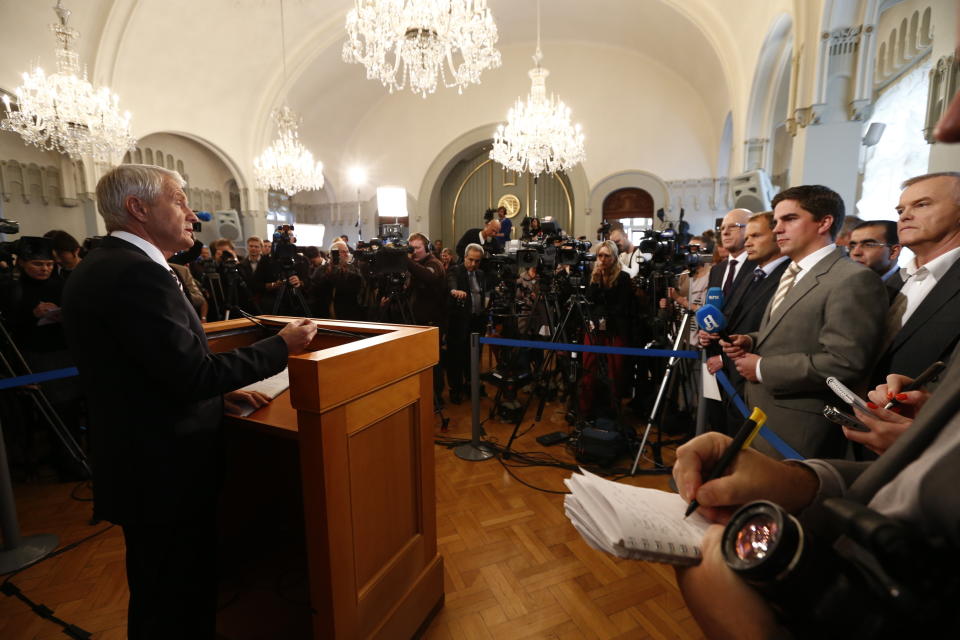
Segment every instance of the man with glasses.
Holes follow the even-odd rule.
[[[851,233],[847,247],[851,259],[871,269],[878,274],[885,283],[895,292],[899,289],[902,282],[899,276],[899,266],[897,261],[901,251],[901,246],[898,239],[896,222],[888,221],[865,221],[856,226]]]
[[[748,260],[744,249],[746,225],[752,212],[746,209],[734,209],[726,214],[722,221],[720,228],[720,241],[723,248],[727,250],[729,254],[728,258],[720,262],[711,269],[708,287],[721,287],[725,301],[730,299],[734,292],[752,271],[755,265],[753,263],[747,264]]]

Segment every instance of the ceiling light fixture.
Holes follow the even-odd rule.
[[[367,79],[379,79],[390,91],[403,90],[408,84],[412,91],[424,97],[435,92],[439,80],[447,89],[456,86],[461,94],[465,86],[480,83],[480,75],[486,69],[499,67],[501,63],[500,52],[495,48],[498,38],[498,30],[485,0],[355,0],[355,8],[348,13],[346,23],[347,39],[343,48],[344,62],[363,64],[367,70]]]
[[[529,172],[535,175],[568,170],[584,160],[584,137],[579,124],[571,125],[571,110],[554,95],[547,97],[544,81],[550,72],[541,66],[543,57],[540,42],[540,6],[538,0],[537,11],[537,45],[533,59],[536,66],[528,72],[532,83],[531,90],[525,102],[518,98],[515,105],[508,113],[506,125],[500,124],[495,133],[490,158],[512,171]]]
[[[319,190],[324,187],[323,164],[319,161],[314,161],[313,154],[300,143],[298,129],[300,118],[286,104],[281,108],[274,111],[272,117],[276,123],[278,131],[278,138],[254,160],[254,169],[256,185],[260,188],[282,191],[291,196],[300,191]],[[280,0],[281,39],[284,80],[287,78],[283,0]]]
[[[134,145],[135,140],[131,134],[130,112],[119,112],[119,97],[106,86],[95,88],[88,82],[85,68],[81,71],[78,53],[70,49],[72,41],[79,37],[80,33],[67,25],[71,12],[63,7],[62,0],[58,0],[54,10],[60,23],[49,25],[61,45],[56,51],[56,73],[48,76],[39,65],[30,73],[23,73],[23,84],[14,90],[15,104],[11,103],[9,96],[2,96],[7,116],[0,123],[0,128],[20,135],[26,143],[45,150],[52,150],[69,155],[74,160],[90,157],[97,161],[109,162],[119,158]]]

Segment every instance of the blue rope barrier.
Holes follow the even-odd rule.
[[[762,426],[760,430],[759,434],[785,458],[802,460],[806,459],[794,449],[778,435],[766,426]],[[715,374],[717,380],[731,399],[744,418],[749,417],[751,412],[747,406],[739,396],[722,369]]]
[[[699,359],[699,353],[695,351],[679,351],[655,349],[643,349],[635,348],[550,342],[519,340],[500,338],[490,338],[480,337],[480,343],[485,344],[513,347],[521,347],[561,351],[583,352],[626,355],[631,356],[660,357],[673,357],[695,359]]]
[[[66,368],[53,370],[0,380],[0,390],[10,388],[17,387],[71,377],[78,375],[78,370],[75,366]]]

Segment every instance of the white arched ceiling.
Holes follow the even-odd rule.
[[[278,1],[266,0],[65,0],[74,13],[70,23],[82,33],[78,49],[96,81],[110,84],[121,96],[121,104],[133,112],[136,137],[152,131],[177,131],[202,138],[250,183],[251,159],[274,137],[269,112],[286,98],[303,115],[302,138],[325,164],[331,185],[344,194],[342,172],[355,161],[369,161],[383,182],[402,183],[415,194],[436,153],[467,130],[502,118],[517,96],[526,94],[535,27],[535,3],[489,0],[501,34],[504,68],[486,72],[481,86],[468,88],[462,96],[445,89],[423,100],[408,93],[391,96],[361,68],[341,61],[344,16],[351,0],[286,0],[287,80],[281,73]],[[757,24],[765,24],[791,0],[733,0],[720,4],[707,0],[592,0],[552,0],[543,6],[544,65],[553,72],[547,85],[569,103],[587,133],[587,175],[595,181],[627,168],[648,169],[667,179],[713,176],[725,115],[733,109],[735,134],[742,129],[747,91],[759,45]],[[13,89],[19,74],[33,59],[52,69],[54,41],[46,26],[55,19],[46,2],[1,2],[0,12],[0,87]]]
[[[793,47],[793,21],[790,15],[782,14],[775,18],[768,30],[758,57],[752,86],[745,130],[747,139],[760,138],[768,140],[767,147],[769,151],[778,118],[783,118],[782,114],[777,113],[778,100],[783,78],[789,75],[790,63]],[[769,158],[769,154],[765,154],[765,160]]]

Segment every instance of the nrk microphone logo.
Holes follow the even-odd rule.
[[[703,317],[703,321],[704,329],[709,332],[714,332],[720,328],[719,324],[716,319],[711,316],[707,315]]]

